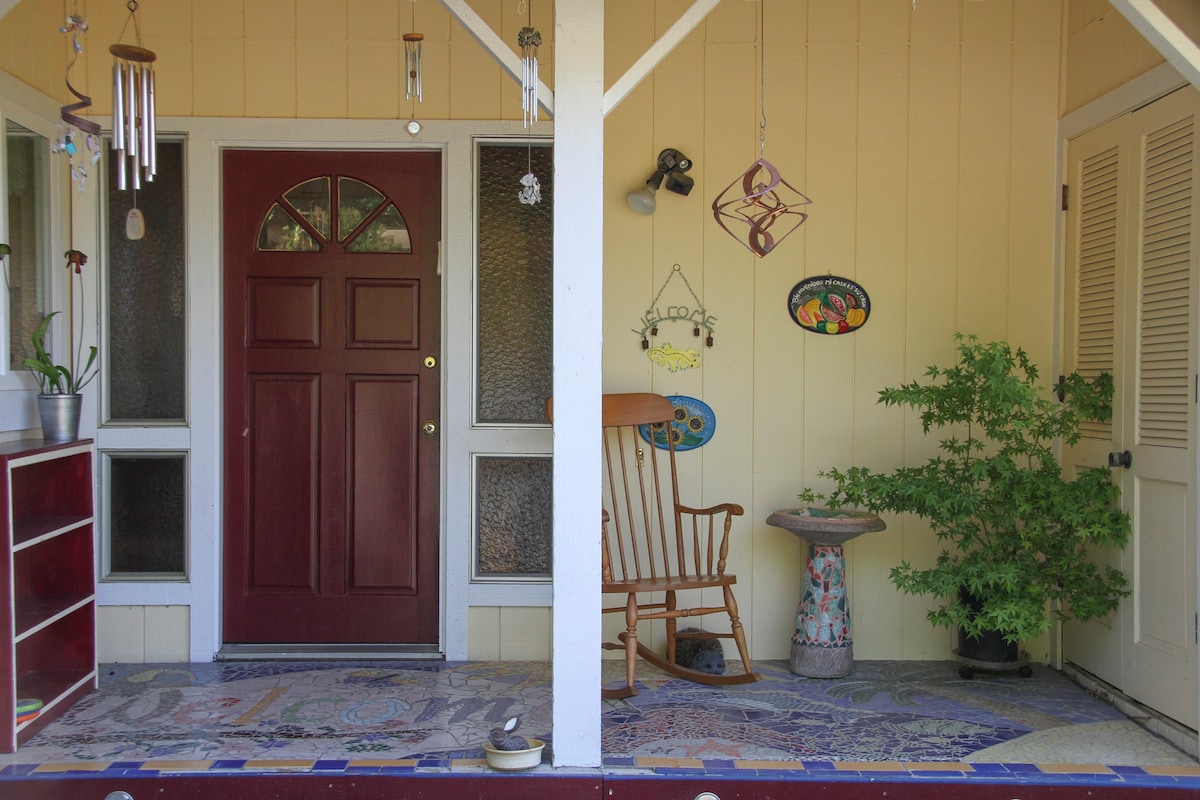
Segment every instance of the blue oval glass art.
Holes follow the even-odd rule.
[[[675,420],[668,425],[677,452],[695,449],[710,441],[715,431],[715,416],[711,408],[701,400],[688,396],[672,395],[667,397],[675,409]],[[640,426],[639,431],[643,439],[661,449],[668,449],[667,424]]]

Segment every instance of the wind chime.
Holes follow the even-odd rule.
[[[128,0],[129,17],[121,35],[122,39],[132,20],[137,45],[118,43],[110,46],[109,50],[114,59],[113,74],[113,121],[112,148],[123,157],[116,164],[117,190],[140,189],[142,180],[152,182],[156,172],[156,140],[155,77],[153,65],[157,58],[156,54],[142,46],[137,0]],[[136,206],[130,213],[137,212]]]
[[[403,35],[405,58],[406,80],[406,100],[410,102],[411,110],[410,119],[404,128],[414,137],[421,131],[421,124],[415,119],[415,104],[423,101],[423,85],[422,46],[424,38],[423,34],[414,30]],[[416,0],[411,0],[412,7],[411,16],[412,20],[411,27],[415,30],[415,10]]]
[[[532,136],[528,130],[532,122],[538,121],[538,49],[542,41],[540,32],[532,26],[532,0],[522,0],[518,13],[523,5],[527,15],[527,25],[518,33],[518,44],[520,48],[522,73],[521,80],[523,123],[527,131],[527,173],[520,178],[521,187],[518,193],[519,203],[533,205],[539,203],[541,199],[540,183],[532,170]]]
[[[800,209],[813,201],[783,179],[778,169],[765,158],[765,133],[767,122],[765,110],[765,0],[759,1],[760,94],[760,157],[740,177],[736,179],[713,201],[712,208],[717,224],[758,257],[764,257],[807,220],[808,213]],[[731,224],[748,226],[745,242],[728,226]]]
[[[81,37],[88,29],[86,16],[79,12],[78,2],[74,4],[73,13],[66,15],[64,2],[65,24],[58,30],[72,36],[72,56],[66,70],[66,88],[79,101],[61,107],[61,122],[57,127],[61,132],[56,138],[51,148],[53,153],[65,153],[68,159],[70,177],[80,191],[84,190],[88,174],[86,161],[93,165],[99,161],[101,155],[100,144],[100,127],[98,123],[80,116],[78,113],[91,107],[92,101],[90,97],[81,93],[71,84],[70,73],[83,49]],[[75,158],[81,155],[77,139],[82,139],[83,145],[90,154],[88,158]],[[61,124],[67,124],[64,131]],[[76,129],[82,136],[76,136]]]

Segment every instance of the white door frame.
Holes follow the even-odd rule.
[[[480,136],[510,137],[525,133],[519,122],[429,121],[417,138],[408,136],[397,121],[165,118],[159,120],[160,133],[185,136],[185,220],[187,263],[187,423],[180,426],[162,425],[103,427],[97,432],[97,449],[186,450],[188,461],[188,581],[171,582],[105,582],[98,587],[100,606],[190,606],[189,658],[197,662],[211,661],[221,645],[222,420],[221,415],[222,246],[221,153],[224,148],[440,150],[443,154],[442,341],[442,385],[441,610],[441,650],[450,661],[467,659],[468,629],[471,482],[473,326],[449,323],[472,319],[475,248],[474,140]],[[99,231],[101,220],[81,220],[83,226]],[[549,135],[550,123],[540,123],[535,132]]]

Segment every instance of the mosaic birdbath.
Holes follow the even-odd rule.
[[[776,511],[767,518],[767,524],[788,530],[806,540],[809,545],[803,593],[797,612],[795,628],[791,646],[790,671],[803,677],[832,678],[848,675],[854,667],[850,620],[846,590],[844,542],[862,534],[886,529],[886,524],[876,515],[859,511],[805,508]]]

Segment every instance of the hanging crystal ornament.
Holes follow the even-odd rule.
[[[712,203],[714,217],[720,227],[745,246],[757,257],[764,257],[807,220],[808,214],[801,208],[813,201],[783,179],[778,169],[765,158],[765,133],[767,122],[765,110],[765,0],[759,2],[760,24],[759,38],[760,66],[760,157],[740,176],[731,183]],[[729,225],[747,225],[745,242]]]
[[[518,43],[521,53],[522,75],[522,97],[523,119],[525,128],[538,120],[538,101],[537,96],[538,82],[538,49],[542,42],[541,32],[532,27],[532,18],[531,0],[522,0],[527,9],[527,26],[522,28],[518,35]]]
[[[51,148],[53,154],[66,153],[68,161],[70,177],[80,191],[84,191],[88,175],[87,167],[98,162],[100,155],[100,125],[77,114],[91,107],[92,101],[90,97],[79,92],[70,82],[70,73],[83,49],[81,38],[88,30],[86,17],[79,13],[78,3],[74,4],[73,13],[65,15],[65,23],[58,31],[72,36],[72,56],[66,70],[66,88],[79,101],[61,107],[61,118],[66,128],[60,123],[56,125],[56,136]]]
[[[114,58],[113,75],[113,123],[112,146],[122,157],[117,166],[117,190],[139,189],[143,180],[152,181],[156,172],[156,141],[155,76],[153,65],[157,58],[156,54],[142,46],[137,0],[128,0],[129,15],[122,36],[132,19],[137,45],[115,44],[108,49]]]
[[[540,184],[535,174],[530,170],[519,180],[523,188],[518,193],[518,198],[521,204],[532,205],[539,203],[541,199],[541,189]]]

